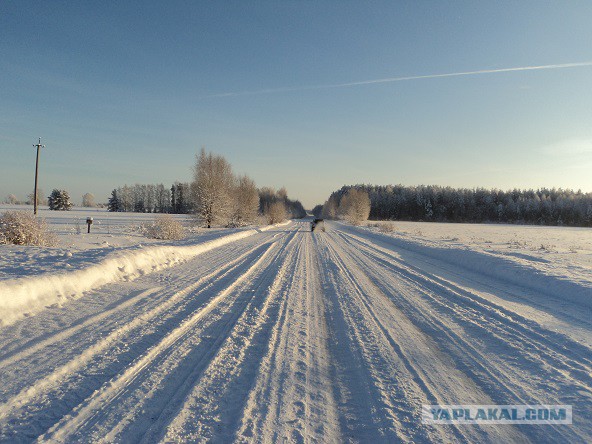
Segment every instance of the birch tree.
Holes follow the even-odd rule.
[[[200,154],[196,156],[196,164],[194,168],[194,179],[191,185],[191,192],[195,213],[209,229],[214,223],[225,223],[228,219],[231,213],[232,207],[232,201],[233,175],[231,166],[224,157],[208,153],[202,148]]]
[[[236,178],[233,193],[233,206],[229,223],[230,226],[242,226],[253,222],[257,219],[259,207],[259,194],[255,182],[245,174]]]

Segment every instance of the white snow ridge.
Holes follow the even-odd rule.
[[[117,253],[103,260],[97,264],[75,271],[30,278],[24,278],[0,281],[0,320],[3,325],[9,324],[22,317],[39,311],[50,305],[63,303],[70,299],[80,298],[85,292],[102,286],[109,283],[120,281],[129,281],[141,276],[185,261],[205,252],[229,243],[256,234],[256,230],[243,231],[201,244],[190,246],[154,246],[129,252]]]

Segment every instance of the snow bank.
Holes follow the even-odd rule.
[[[117,253],[104,259],[95,265],[76,271],[0,281],[0,325],[10,324],[21,318],[35,313],[49,306],[58,306],[67,300],[80,298],[85,292],[113,282],[132,280],[140,276],[174,265],[221,246],[288,223],[242,231],[197,245],[181,246],[155,246],[129,252]]]

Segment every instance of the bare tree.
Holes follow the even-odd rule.
[[[117,193],[120,203],[121,211],[128,212],[133,211],[134,207],[134,203],[132,191],[132,188],[125,184]]]
[[[335,196],[331,196],[325,203],[323,206],[322,211],[322,217],[326,219],[336,219],[338,211],[338,206],[336,202],[336,198]]]
[[[283,187],[276,191],[278,192],[276,193],[278,198],[285,201],[288,197],[288,195],[287,191],[285,187]]]
[[[165,188],[163,184],[158,184],[155,188],[155,211],[159,213],[165,213],[169,211],[169,209],[171,198],[171,194],[169,190]]]
[[[229,222],[229,225],[234,226],[242,226],[253,222],[257,219],[259,206],[259,194],[254,181],[246,175],[237,177],[233,192],[233,204]]]
[[[5,198],[4,203],[9,204],[19,204],[18,199],[14,194],[10,194]]]
[[[45,196],[43,191],[40,187],[37,190],[37,201],[38,205],[46,205],[48,204],[48,200]],[[30,205],[32,205],[34,201],[34,194],[33,192],[28,194],[26,203]]]
[[[194,206],[194,210],[198,216],[209,229],[215,223],[224,223],[228,220],[232,207],[232,201],[231,194],[234,180],[231,166],[224,157],[208,153],[202,148],[200,154],[196,156],[196,164],[194,168],[194,180],[191,185],[192,198]]]
[[[94,207],[96,206],[95,199],[94,195],[91,193],[87,193],[82,196],[82,206],[85,207]]]
[[[368,219],[370,212],[370,200],[367,192],[353,188],[352,188],[342,197],[339,208],[339,212],[342,217],[352,224],[357,225]]]

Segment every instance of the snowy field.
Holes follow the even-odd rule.
[[[74,207],[69,211],[51,211],[46,207],[39,207],[38,216],[46,220],[50,228],[58,237],[58,245],[54,248],[23,247],[2,245],[0,252],[0,280],[42,273],[66,271],[83,268],[97,262],[114,252],[137,249],[143,246],[161,244],[167,242],[148,238],[141,233],[141,226],[154,220],[156,214],[134,213],[110,213],[106,209]],[[196,229],[190,215],[171,215],[190,230],[187,242],[192,243],[199,234],[206,234],[206,230]],[[16,210],[33,211],[33,207],[29,205],[0,205],[0,214],[8,210]],[[93,217],[93,223],[90,234],[87,233],[86,217]],[[227,230],[213,229],[207,232],[208,236]]]
[[[390,236],[422,245],[426,247],[447,251],[453,256],[456,250],[471,250],[490,257],[494,256],[528,268],[533,268],[542,273],[577,282],[588,287],[592,282],[592,228],[563,227],[497,224],[468,224],[413,222],[369,222],[370,229],[375,232],[381,232],[380,225],[391,225],[394,229]]]
[[[60,236],[61,246],[54,248],[0,246],[0,317],[0,441],[101,442],[193,442],[201,440],[275,442],[591,442],[592,434],[592,230],[517,226],[436,224],[394,222],[395,232],[383,234],[378,227],[355,227],[328,221],[327,232],[311,233],[306,220],[280,226],[234,230],[199,230],[181,242],[148,241],[132,227],[153,216],[81,211],[67,213],[43,212]],[[421,423],[421,404],[572,404],[575,424],[567,426],[434,426]],[[75,217],[101,219],[94,234],[77,233]]]

